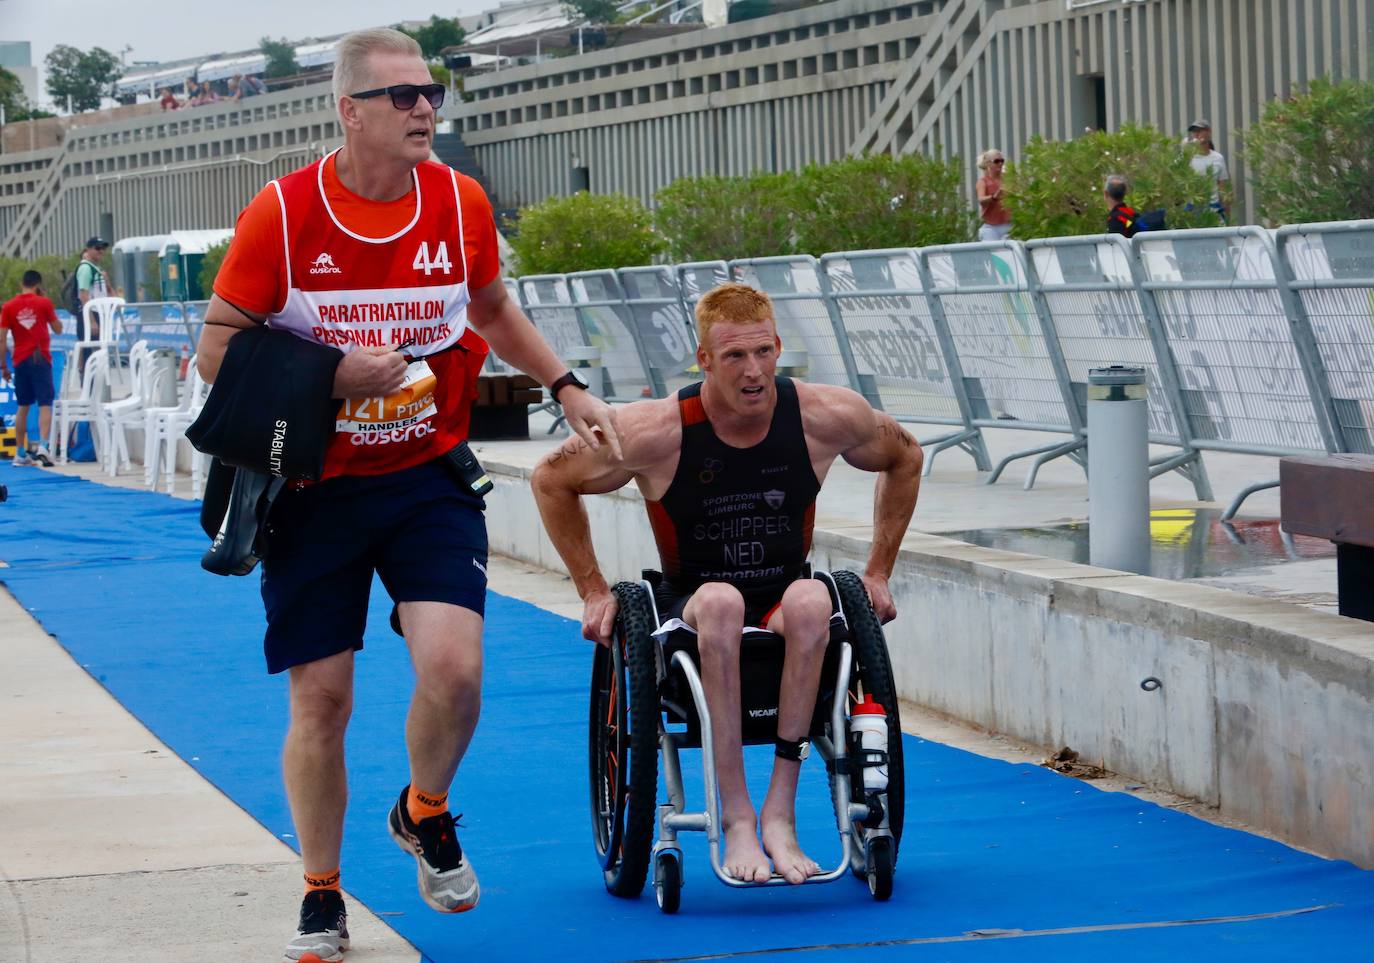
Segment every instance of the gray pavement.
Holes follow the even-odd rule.
[[[195,955],[231,960],[275,960],[293,925],[301,878],[295,854],[173,754],[74,662],[6,592],[0,595],[0,730],[6,733],[0,776],[0,963],[48,963],[92,956],[111,963],[170,963]],[[998,486],[985,486],[965,455],[946,451],[924,484],[913,528],[930,532],[1055,524],[1087,516],[1087,487],[1081,470],[1064,460],[1045,466],[1033,491],[1021,491],[1019,475],[1008,475]],[[1303,604],[1334,603],[1334,565],[1322,561],[1282,564],[1223,579],[1227,588],[1272,596],[1277,586]],[[870,530],[872,476],[838,464],[822,493],[816,525],[861,536]],[[576,618],[581,608],[566,577],[509,561],[493,560],[492,589]],[[987,734],[909,707],[903,717],[908,729],[985,755],[1036,762],[1045,750]],[[350,902],[354,963],[416,963],[419,954],[378,917]],[[1277,473],[1276,460],[1211,454],[1206,458],[1219,498]],[[531,441],[476,443],[479,458],[528,467],[561,438],[542,434],[544,422]],[[1198,507],[1188,481],[1173,475],[1156,480],[1151,491],[1155,507]],[[1216,815],[1198,804],[1110,777],[1096,785],[1125,790],[1209,818]],[[1037,432],[988,432],[994,456],[1048,441]],[[89,465],[54,469],[105,483],[142,488],[141,473],[108,480]],[[1277,493],[1265,492],[1247,503],[1247,516],[1277,514]],[[188,497],[188,479],[180,477],[178,495]]]

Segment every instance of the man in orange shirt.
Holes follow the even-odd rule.
[[[341,403],[321,482],[289,486],[273,506],[261,588],[268,622],[264,646],[270,672],[289,671],[291,718],[283,759],[285,783],[304,863],[306,893],[297,930],[284,955],[290,961],[338,961],[349,943],[338,869],[347,789],[343,745],[352,699],[354,652],[361,648],[371,578],[378,573],[396,605],[392,615],[409,648],[417,679],[405,730],[411,777],[388,816],[388,831],[417,861],[420,893],[432,908],[461,913],[478,903],[478,881],[456,838],[447,800],[449,788],[476,725],[479,708],[487,547],[481,500],[446,471],[444,455],[464,440],[475,381],[489,344],[503,359],[548,385],[574,430],[592,447],[620,451],[609,406],[584,391],[506,292],[500,278],[491,205],[476,182],[429,160],[435,119],[446,88],[432,81],[416,42],[392,29],[349,34],[338,46],[333,84],[346,143],[339,151],[269,184],[245,209],[217,279],[198,353],[201,374],[213,382],[230,337],[260,322],[345,351],[335,374],[334,395]]]
[[[42,275],[34,270],[27,270],[21,278],[22,293],[0,306],[0,380],[9,379],[10,371],[6,359],[6,342],[13,337],[14,386],[17,405],[15,426],[17,450],[14,466],[53,465],[45,443],[51,431],[51,419],[54,390],[49,331],[60,334],[64,329],[51,301],[41,294]],[[36,447],[31,453],[28,447],[27,431],[29,407],[36,403],[39,407],[40,437]]]

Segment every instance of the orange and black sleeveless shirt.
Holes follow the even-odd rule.
[[[776,378],[777,404],[767,436],[752,448],[735,448],[718,439],[703,409],[700,383],[683,388],[678,395],[683,437],[678,466],[672,482],[660,500],[646,503],[666,581],[679,593],[688,594],[705,582],[731,582],[748,601],[776,602],[790,583],[800,577],[811,545],[816,497],[820,489],[807,448],[796,387],[789,378]]]

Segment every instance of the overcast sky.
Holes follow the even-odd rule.
[[[142,60],[163,61],[256,47],[263,35],[294,40],[407,20],[424,20],[435,14],[451,17],[470,14],[497,7],[499,0],[261,0],[202,0],[196,4],[177,0],[0,0],[0,40],[30,41],[33,63],[41,72],[44,58],[54,46],[64,43],[84,49],[98,45],[118,55],[127,47],[126,63]]]

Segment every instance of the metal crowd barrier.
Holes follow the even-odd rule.
[[[564,357],[571,346],[599,346],[612,361],[606,372],[608,398],[663,397],[696,376],[693,310],[708,290],[731,279],[757,286],[773,299],[782,346],[779,369],[813,381],[848,386],[901,421],[953,428],[922,441],[931,457],[950,446],[967,451],[992,484],[1011,461],[1034,455],[1024,486],[1030,488],[1042,463],[1062,455],[1085,465],[1087,370],[1114,362],[1143,366],[1148,375],[1150,441],[1173,450],[1151,462],[1151,474],[1178,471],[1191,481],[1200,501],[1214,498],[1200,452],[1214,451],[1273,456],[1318,452],[1374,452],[1374,221],[1287,226],[1275,233],[1252,227],[1146,233],[1129,240],[1111,235],[897,249],[705,262],[519,279],[519,290],[533,320]],[[982,433],[989,428],[1016,428],[1069,436],[990,463]],[[1278,483],[1267,480],[1241,491],[1226,511],[1229,519],[1249,494]]]

